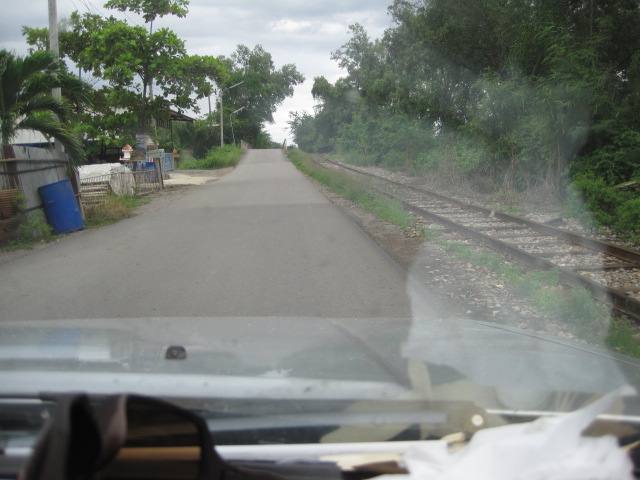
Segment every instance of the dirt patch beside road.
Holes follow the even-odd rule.
[[[142,214],[161,210],[176,199],[185,195],[193,188],[200,188],[201,185],[209,183],[205,180],[214,181],[228,174],[233,171],[233,167],[211,170],[178,170],[169,173],[170,180],[165,181],[165,189],[155,192],[150,195],[151,201],[135,210],[134,215]]]

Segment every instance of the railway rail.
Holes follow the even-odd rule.
[[[451,230],[473,239],[499,252],[510,256],[532,268],[541,269],[555,269],[559,272],[561,281],[569,286],[586,288],[598,300],[609,304],[618,312],[640,322],[640,252],[509,214],[460,201],[425,189],[388,179],[355,167],[336,162],[321,156],[321,160],[313,159],[320,165],[343,169],[374,179],[377,183],[371,186],[380,193],[400,201],[406,209],[416,215],[440,224]]]

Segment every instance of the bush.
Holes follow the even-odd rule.
[[[573,173],[590,172],[604,179],[607,184],[611,185],[626,181],[640,176],[640,132],[629,129],[625,129],[615,135],[603,146],[585,157],[577,159],[571,167]]]
[[[179,165],[179,169],[216,169],[234,166],[237,164],[243,151],[240,148],[233,145],[226,145],[223,147],[215,147],[209,150],[204,158],[196,159],[186,159],[181,161]]]
[[[14,245],[28,245],[29,243],[42,241],[47,243],[53,239],[53,227],[48,224],[46,217],[43,211],[37,210],[36,211],[21,214],[21,222],[18,228],[18,238]]]
[[[622,205],[633,199],[633,194],[607,185],[603,179],[587,175],[578,175],[573,181],[569,187],[565,205],[566,213],[579,219],[587,226],[614,226]]]
[[[629,200],[628,200],[616,208],[616,214],[617,218],[613,226],[614,231],[620,234],[635,235],[640,234],[640,198],[634,198]]]
[[[403,170],[401,169],[412,170],[413,168],[413,162],[410,162],[407,156],[404,152],[396,151],[391,151],[386,154],[382,156],[378,159],[378,163],[382,166],[386,167],[390,170]]]

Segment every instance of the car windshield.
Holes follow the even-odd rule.
[[[637,1],[386,0],[326,3],[177,0],[48,1],[28,0],[4,13],[0,26],[0,444],[31,448],[50,408],[63,393],[82,392],[98,396],[127,392],[167,400],[200,414],[221,446],[418,442],[456,438],[463,443],[482,432],[593,408],[579,435],[614,436],[626,447],[640,432],[640,402],[633,389],[640,387],[640,170],[640,7]]]

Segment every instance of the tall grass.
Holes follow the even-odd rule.
[[[85,228],[94,228],[111,224],[131,216],[134,209],[149,202],[149,198],[139,198],[132,196],[118,196],[112,195],[108,197],[106,202],[98,205],[85,208]]]

